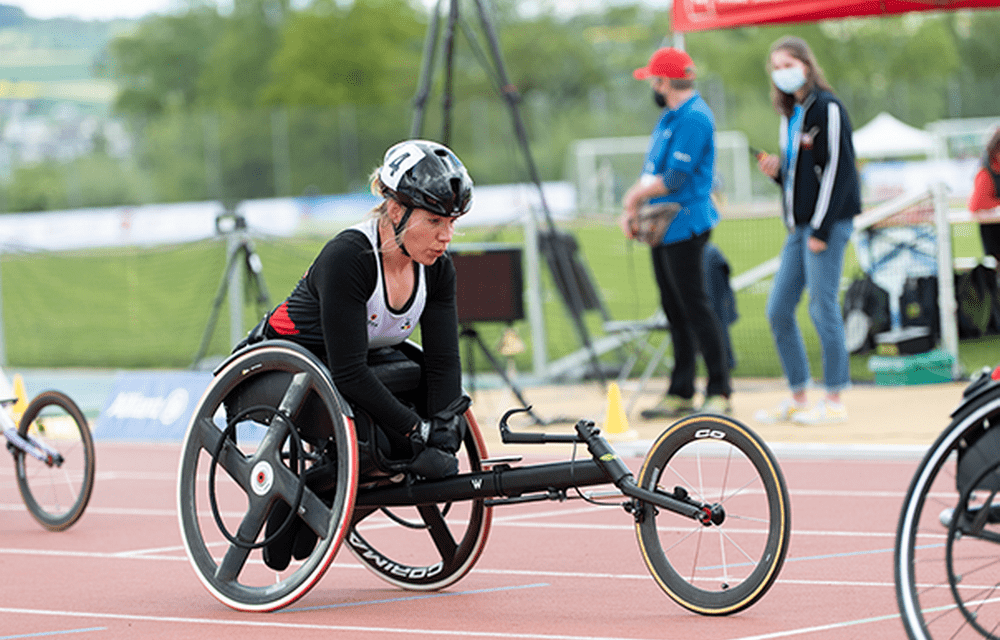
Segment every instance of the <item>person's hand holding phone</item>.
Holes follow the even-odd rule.
[[[757,160],[759,170],[766,175],[773,179],[777,179],[780,168],[780,157],[749,146],[749,151]]]

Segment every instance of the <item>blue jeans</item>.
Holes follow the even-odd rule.
[[[806,245],[812,229],[807,226],[799,226],[788,235],[781,253],[780,263],[767,303],[767,314],[778,353],[785,375],[793,392],[805,390],[810,380],[809,364],[804,343],[796,318],[796,308],[805,289],[809,291],[809,314],[821,342],[824,386],[828,392],[836,393],[850,385],[848,352],[846,347],[839,295],[844,253],[853,229],[853,221],[849,219],[833,223],[825,251],[812,253]]]

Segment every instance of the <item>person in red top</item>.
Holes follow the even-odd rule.
[[[974,214],[979,211],[992,209],[1000,207],[1000,129],[997,129],[986,146],[982,167],[975,177],[973,191],[968,202],[968,208]],[[1000,219],[985,221],[980,221],[980,233],[985,254],[990,255],[1000,261]]]

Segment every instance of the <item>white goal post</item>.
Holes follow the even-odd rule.
[[[587,213],[617,213],[624,190],[638,178],[648,150],[649,136],[630,136],[583,139],[574,141],[571,152],[572,171],[578,196],[578,210]],[[748,202],[752,199],[751,176],[751,167],[748,142],[744,133],[740,131],[716,131],[716,191],[731,202]]]

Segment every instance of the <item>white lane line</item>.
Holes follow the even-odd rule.
[[[23,634],[0,636],[0,640],[17,640],[29,638],[37,638],[70,634],[87,633],[97,631],[106,631],[107,627],[91,627],[87,628],[64,630],[36,632]]]
[[[648,581],[650,577],[649,573],[635,574],[561,571],[475,568],[471,573],[512,577],[521,577],[606,580],[607,579]],[[23,549],[8,549],[0,548],[0,555],[17,555],[63,557],[78,557],[96,559],[118,559],[187,562],[186,555],[153,555],[152,550],[145,552],[138,551],[109,553]],[[779,577],[777,583],[812,586],[894,588],[893,582],[882,582],[838,580],[783,579]],[[369,569],[359,564],[334,563],[330,570],[357,569]],[[184,547],[169,547],[157,551],[161,553],[173,551],[180,553]]]
[[[177,474],[165,472],[131,471],[98,471],[95,475],[95,480],[100,481],[109,481],[124,480],[135,481],[139,480],[154,481],[164,481],[174,483],[177,481]]]
[[[770,640],[831,630],[838,630],[860,625],[883,622],[900,618],[899,613],[882,616],[879,616],[855,620],[846,621],[835,623],[768,633],[750,636],[742,636],[731,640]]]
[[[619,636],[603,636],[497,632],[442,629],[422,629],[406,627],[310,624],[275,621],[276,614],[266,620],[215,619],[171,616],[156,616],[110,613],[34,609],[2,607],[0,613],[46,616],[50,616],[143,622],[225,626],[242,626],[254,628],[291,629],[350,632],[354,633],[420,635],[501,638],[541,640],[645,640],[638,638],[630,638]]]
[[[169,616],[156,616],[110,613],[13,608],[0,608],[0,613],[47,616],[180,624],[241,626],[258,628],[342,631],[359,633],[481,637],[544,640],[647,640],[642,638],[631,638],[620,636],[589,636],[554,634],[497,632],[462,630],[401,628],[397,627],[293,623],[270,620],[251,620],[215,619]],[[747,636],[742,636],[731,640],[770,640],[887,621],[899,618],[898,614],[886,615]],[[283,615],[277,612],[274,616]]]
[[[306,611],[326,610],[340,608],[345,608],[421,600],[470,595],[546,587],[551,586],[547,583],[534,583],[536,584],[517,585],[462,591],[446,591],[430,593],[423,593],[393,598],[321,605],[288,608],[281,612],[290,613]]]

